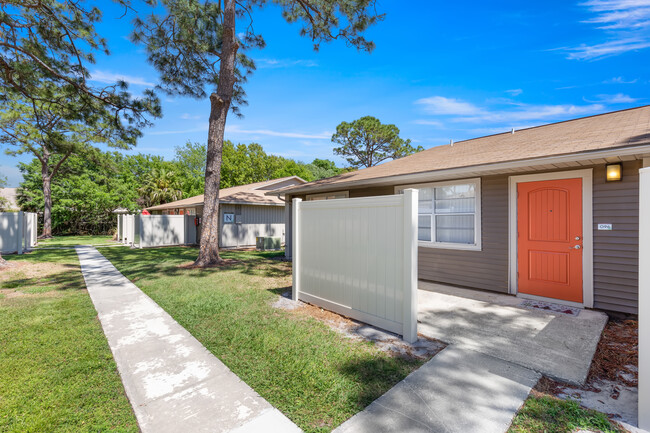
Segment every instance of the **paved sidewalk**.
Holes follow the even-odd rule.
[[[242,381],[152,300],[126,278],[93,247],[81,246],[76,247],[85,281],[119,370],[127,395],[132,405],[142,432],[168,433],[223,432],[249,433],[256,432],[301,432],[299,428]]]
[[[334,433],[376,433],[407,432],[466,433],[470,432],[501,433],[507,431],[514,416],[541,375],[529,369],[480,353],[453,346],[449,346],[366,408],[336,429]]]

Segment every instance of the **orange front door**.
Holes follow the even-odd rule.
[[[582,199],[582,178],[517,183],[518,199],[517,209],[518,233],[518,292],[533,295],[581,303],[583,302],[582,258],[583,254]]]

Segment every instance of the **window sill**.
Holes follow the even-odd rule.
[[[422,241],[418,241],[418,246],[421,247],[439,249],[449,249],[469,251],[482,251],[481,245],[469,244],[440,243],[436,242]]]

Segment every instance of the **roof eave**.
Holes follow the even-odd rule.
[[[560,163],[621,156],[640,155],[650,154],[650,144],[646,145],[637,145],[599,150],[588,151],[542,157],[469,166],[389,176],[330,184],[308,186],[309,184],[287,190],[281,190],[282,194],[294,195],[306,193],[339,191],[351,188],[371,186],[377,186],[382,184],[395,185],[413,183],[433,177],[440,178],[456,178],[461,177],[465,174],[478,172],[521,168]],[[281,192],[277,191],[270,191],[267,195]]]

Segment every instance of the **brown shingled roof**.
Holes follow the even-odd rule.
[[[294,178],[299,182],[304,183],[305,181],[296,176],[287,177],[233,187],[229,188],[221,189],[219,193],[220,203],[258,205],[284,205],[284,201],[276,196],[268,196],[264,193],[268,191],[263,188],[269,186]],[[204,195],[199,195],[189,198],[183,199],[168,203],[147,208],[147,210],[159,210],[198,206],[203,204],[204,200]]]
[[[442,145],[399,159],[387,162],[380,165],[289,188],[285,192],[300,192],[312,190],[333,190],[352,182],[358,185],[374,180],[396,176],[433,172],[443,170],[484,165],[593,151],[644,145],[650,145],[650,105],[624,110],[519,130],[514,133],[509,132],[456,142],[452,145]]]

